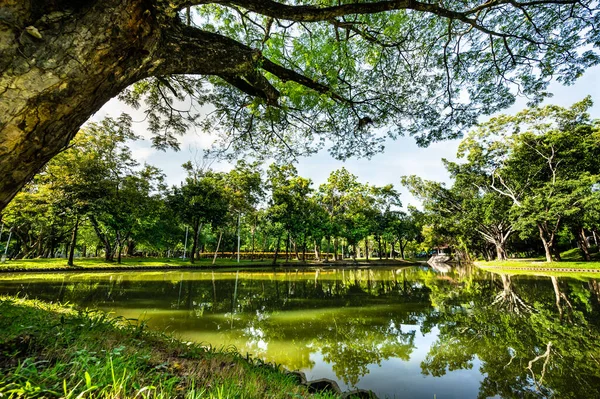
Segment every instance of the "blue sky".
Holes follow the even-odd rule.
[[[342,167],[357,175],[360,181],[376,185],[393,184],[402,194],[401,198],[404,205],[420,205],[400,183],[400,177],[404,175],[417,175],[425,179],[449,182],[449,178],[441,162],[442,157],[456,161],[456,152],[460,140],[450,140],[433,144],[426,148],[419,148],[411,137],[402,137],[394,141],[389,140],[383,153],[377,155],[370,159],[350,159],[343,162],[334,160],[325,150],[311,157],[298,159],[297,167],[300,175],[312,179],[315,188],[324,183],[331,172]],[[164,152],[153,149],[149,140],[140,140],[131,144],[134,156],[140,163],[146,162],[162,169],[166,175],[169,185],[178,184],[186,176],[180,165],[187,161],[201,158],[202,149],[209,146],[213,139],[199,132],[189,131],[181,140],[181,152],[170,151]],[[600,118],[600,66],[589,69],[573,86],[563,86],[557,83],[551,85],[550,91],[555,95],[546,102],[563,106],[568,106],[590,94],[595,102],[590,114],[595,118]],[[92,119],[97,120],[107,116],[118,116],[122,111],[130,112],[137,121],[143,119],[143,115],[138,111],[130,109],[115,99],[106,104]],[[513,106],[503,112],[512,114],[526,107],[526,99],[519,99]],[[143,123],[137,123],[133,125],[136,133],[147,138],[148,134]],[[225,163],[212,165],[215,170],[227,170],[232,167]]]

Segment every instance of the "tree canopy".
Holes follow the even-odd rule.
[[[536,103],[548,96],[547,87],[552,78],[569,85],[589,67],[598,63],[600,38],[598,4],[594,0],[482,1],[449,1],[442,3],[410,0],[359,1],[275,1],[241,0],[221,1],[111,0],[80,2],[62,0],[40,4],[29,0],[5,4],[0,23],[0,87],[7,88],[0,93],[0,210],[44,164],[66,146],[84,122],[106,102],[117,95],[130,104],[144,108],[157,147],[177,147],[177,136],[193,125],[219,134],[228,145],[219,147],[222,152],[279,155],[311,153],[329,144],[332,154],[341,159],[353,154],[369,156],[382,149],[385,138],[406,134],[414,135],[420,144],[457,136],[481,115],[491,114],[513,103],[517,94],[524,94]]]
[[[597,205],[600,198],[597,188],[600,178],[599,125],[587,112],[593,103],[589,97],[566,108],[552,105],[528,108],[514,115],[500,115],[489,120],[470,132],[460,145],[458,155],[465,160],[458,163],[445,161],[446,167],[455,181],[451,188],[413,176],[403,178],[403,183],[424,202],[431,224],[438,234],[443,234],[455,242],[461,239],[472,247],[486,248],[473,238],[474,233],[495,246],[498,259],[505,259],[507,243],[513,232],[518,232],[521,240],[537,236],[543,246],[547,261],[560,260],[559,237],[565,231],[574,237],[586,260],[590,260],[588,236],[585,230],[595,232],[598,226]]]

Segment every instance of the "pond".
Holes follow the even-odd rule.
[[[217,347],[235,347],[239,352],[280,364],[289,369],[304,371],[309,379],[326,377],[337,380],[342,389],[360,388],[373,390],[379,397],[400,398],[600,398],[600,280],[515,276],[488,273],[472,267],[444,269],[442,273],[426,266],[401,269],[381,268],[226,272],[192,271],[8,275],[0,276],[0,293],[78,304],[83,307],[103,309],[128,318],[143,319],[150,328],[173,333],[185,340],[201,342]]]

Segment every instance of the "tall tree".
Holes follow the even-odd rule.
[[[511,116],[503,115],[492,119],[474,131],[461,143],[460,154],[466,154],[468,167],[487,177],[486,187],[512,201],[512,215],[515,227],[524,233],[530,228],[536,228],[543,245],[547,261],[560,260],[557,237],[561,228],[568,219],[583,212],[587,204],[599,195],[593,188],[600,179],[600,164],[596,161],[600,155],[599,127],[591,121],[587,111],[592,104],[591,99],[587,98],[568,108],[552,106],[530,108]]]
[[[456,137],[461,128],[474,124],[480,115],[493,113],[514,103],[516,89],[537,101],[546,97],[550,77],[570,84],[588,67],[599,62],[598,3],[594,0],[544,0],[524,2],[450,0],[442,4],[412,0],[355,1],[307,0],[302,2],[242,0],[195,1],[185,0],[96,0],[81,2],[63,0],[40,2],[28,0],[4,2],[0,27],[0,207],[4,208],[13,196],[49,159],[65,148],[82,124],[106,102],[119,94],[132,105],[144,104],[157,147],[177,146],[176,136],[192,124],[224,133],[233,150],[265,153],[265,144],[296,152],[314,152],[329,138],[333,154],[342,158],[352,153],[370,155],[381,149],[385,136],[416,135],[420,144],[447,137]],[[197,107],[178,108],[176,104],[187,101],[216,107],[207,119],[201,120]],[[196,16],[189,19],[185,10],[195,6]],[[287,156],[286,150],[272,153]]]
[[[184,224],[191,226],[192,236],[192,249],[190,252],[190,262],[194,264],[199,238],[199,234],[204,223],[209,223],[214,227],[223,223],[229,209],[229,199],[225,191],[225,176],[216,172],[199,170],[193,166],[189,161],[182,166],[188,171],[188,176],[185,181],[178,187],[173,187],[169,200],[171,207]]]
[[[321,204],[326,210],[329,215],[329,235],[327,235],[328,245],[328,252],[332,237],[334,241],[334,260],[337,260],[338,252],[338,237],[342,235],[342,230],[344,228],[344,215],[347,215],[350,206],[351,198],[358,198],[354,195],[360,191],[360,185],[356,176],[352,174],[345,168],[331,172],[326,183],[322,184],[319,188],[319,200]],[[353,245],[357,244],[352,237]]]

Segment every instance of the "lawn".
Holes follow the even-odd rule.
[[[67,260],[63,258],[44,259],[29,259],[9,260],[4,263],[0,263],[0,270],[73,270],[96,269],[111,269],[120,268],[124,269],[147,268],[171,268],[208,267],[215,267],[242,266],[246,267],[253,266],[271,266],[272,260],[256,260],[252,261],[248,260],[241,260],[239,265],[235,259],[217,259],[214,266],[212,264],[212,259],[203,259],[197,260],[192,265],[189,260],[169,258],[158,258],[124,257],[121,264],[114,262],[107,262],[102,258],[76,258],[72,267],[67,265]]]
[[[592,257],[592,261],[587,262],[583,261],[580,250],[576,248],[561,253],[562,261],[547,263],[544,258],[512,259],[504,261],[480,261],[474,262],[476,266],[490,271],[515,275],[526,275],[568,277],[587,279],[592,278],[600,278],[600,255],[595,247],[593,250]]]
[[[272,259],[256,260],[242,260],[238,263],[236,259],[217,259],[214,266],[211,259],[207,258],[197,259],[193,265],[188,260],[169,258],[158,258],[124,257],[121,264],[114,262],[107,262],[102,258],[76,258],[73,266],[67,266],[67,260],[63,258],[44,259],[27,259],[9,260],[4,263],[0,263],[0,271],[34,271],[103,270],[153,269],[184,268],[229,268],[244,269],[272,267]],[[397,260],[388,260],[370,259],[368,263],[363,259],[358,259],[358,265],[409,265],[415,263],[410,261]],[[279,258],[277,266],[291,265],[300,266],[311,266],[328,265],[335,262],[323,262],[309,261],[303,263],[294,259],[286,263],[284,259]],[[352,265],[353,261],[349,259],[336,262],[340,265]]]

